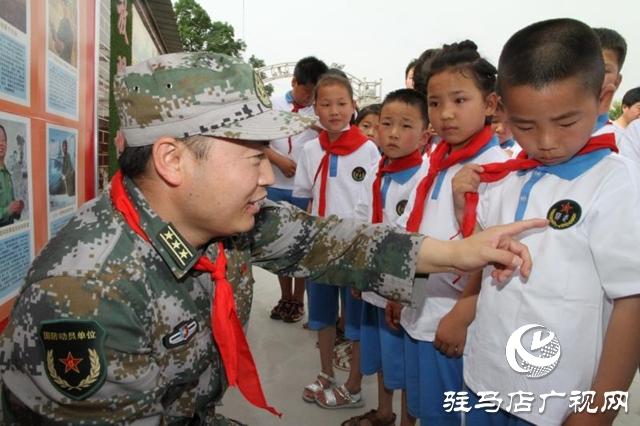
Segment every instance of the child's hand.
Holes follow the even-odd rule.
[[[385,319],[390,328],[396,330],[400,330],[400,324],[401,312],[403,308],[403,305],[397,302],[391,301],[387,301],[385,308]]]
[[[479,175],[483,170],[482,166],[475,164],[468,164],[461,168],[452,179],[452,186],[455,216],[459,224],[462,224],[465,204],[465,194],[468,192],[477,192],[480,183],[480,177]]]
[[[356,299],[361,300],[361,297],[362,291],[361,291],[357,289],[351,288],[350,291],[351,291],[351,295]]]
[[[296,169],[297,165],[295,161],[287,157],[283,156],[277,161],[276,165],[282,172],[286,177],[290,178],[295,176]]]
[[[442,317],[438,325],[433,343],[435,348],[448,357],[458,357],[462,356],[466,341],[467,329],[469,324],[465,321],[452,309],[449,313]]]

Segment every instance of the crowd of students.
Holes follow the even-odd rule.
[[[312,56],[302,59],[296,65],[290,91],[273,99],[274,108],[317,117],[317,126],[295,137],[271,141],[268,153],[277,181],[269,190],[270,199],[290,202],[316,216],[334,215],[391,225],[439,239],[461,239],[490,226],[528,218],[547,217],[549,228],[530,231],[521,239],[531,250],[535,267],[527,280],[518,275],[503,283],[490,271],[474,274],[436,273],[416,278],[410,307],[371,292],[359,292],[307,280],[308,328],[318,332],[320,371],[302,390],[302,400],[330,409],[364,407],[361,391],[362,375],[378,374],[378,406],[344,421],[342,425],[394,425],[397,421],[392,404],[394,390],[401,390],[400,424],[447,425],[609,424],[617,414],[607,397],[628,389],[640,361],[640,279],[640,262],[634,252],[640,239],[640,224],[634,218],[640,204],[640,88],[630,89],[622,99],[622,115],[613,122],[607,117],[614,94],[621,82],[627,42],[615,30],[595,28],[570,18],[537,22],[515,33],[504,46],[496,67],[480,56],[476,43],[466,40],[426,50],[406,69],[407,87],[390,92],[380,105],[370,105],[358,110],[348,78]],[[305,282],[279,276],[282,294],[270,317],[293,323],[303,318]],[[346,339],[349,376],[344,384],[336,383],[334,347],[342,328]],[[571,404],[571,393],[579,392],[588,399]],[[549,358],[544,368],[531,369],[529,364]],[[510,355],[515,332],[521,349]],[[343,326],[337,325],[342,304]]]

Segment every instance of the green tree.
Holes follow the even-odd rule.
[[[608,114],[610,120],[614,121],[619,118],[622,114],[622,106],[621,101],[614,101],[612,104]]]
[[[177,0],[174,5],[177,21],[178,31],[185,51],[208,51],[225,54],[236,57],[241,58],[246,48],[246,44],[242,39],[236,38],[233,26],[225,22],[217,21],[212,21],[208,14],[196,0]],[[266,66],[264,61],[252,55],[249,59],[249,63],[255,68]],[[265,86],[266,93],[270,96],[274,90],[271,84]]]

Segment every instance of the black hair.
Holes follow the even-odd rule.
[[[0,128],[3,132],[5,136],[6,143],[8,144],[8,136],[6,130],[4,126],[0,124]]]
[[[322,75],[316,84],[313,93],[313,98],[316,99],[319,89],[324,86],[334,85],[335,84],[340,85],[347,89],[347,90],[352,100],[354,95],[353,89],[349,80],[346,74],[341,70],[334,68],[332,68]]]
[[[418,60],[419,59],[412,59],[408,64],[406,67],[405,72],[405,79],[406,79],[411,69],[415,67]]]
[[[467,77],[469,72],[473,80],[477,87],[485,96],[491,94],[495,89],[497,69],[490,62],[480,56],[477,49],[477,45],[473,41],[465,40],[458,43],[443,46],[441,50],[432,57],[424,82],[426,88],[431,77],[446,70],[457,70]]]
[[[627,48],[627,44],[624,38],[616,31],[608,28],[593,28],[593,30],[597,36],[600,42],[601,48],[604,49],[610,50],[616,53],[618,62],[618,69],[621,70],[626,58]]]
[[[310,56],[302,59],[297,62],[294,69],[294,77],[297,83],[302,85],[311,84],[315,85],[323,74],[327,72],[328,68],[324,62],[312,56]]]
[[[424,95],[426,95],[426,77],[430,69],[431,63],[435,55],[442,50],[438,48],[425,50],[419,57],[416,62],[413,77],[414,86],[413,86],[415,90]]]
[[[358,110],[354,125],[355,124],[357,125],[367,116],[373,114],[379,116],[381,109],[381,104],[377,103],[373,103],[375,104],[370,104]]]
[[[429,123],[426,99],[424,95],[413,89],[398,89],[386,95],[381,107],[381,112],[385,105],[394,102],[401,102],[418,109],[425,128],[427,127]]]
[[[145,171],[150,160],[153,146],[153,144],[136,147],[126,146],[118,159],[119,167],[123,174],[128,177],[133,179],[142,175]]]
[[[133,179],[142,175],[146,170],[152,154],[153,143],[145,146],[136,147],[126,146],[118,159],[120,169],[124,175]],[[176,141],[183,143],[191,152],[198,161],[206,158],[212,145],[212,141],[209,137],[198,134],[187,136],[183,138],[176,138]]]
[[[588,25],[573,19],[563,18],[537,22],[518,31],[507,41],[500,55],[497,90],[499,94],[504,97],[505,89],[512,86],[531,86],[537,90],[552,83],[575,77],[581,80],[586,90],[599,97],[604,79],[604,64],[600,44],[593,30]]]
[[[640,87],[636,87],[631,89],[627,91],[623,97],[622,101],[622,105],[625,106],[630,107],[636,103],[640,102]]]

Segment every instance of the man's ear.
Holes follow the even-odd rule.
[[[174,139],[169,137],[162,137],[155,142],[152,149],[152,159],[155,170],[159,177],[171,186],[179,186],[182,182],[183,178],[183,174],[185,170],[184,163],[186,152],[185,146]]]
[[[608,113],[614,94],[617,88],[615,84],[609,83],[602,87],[599,99],[598,114]]]

